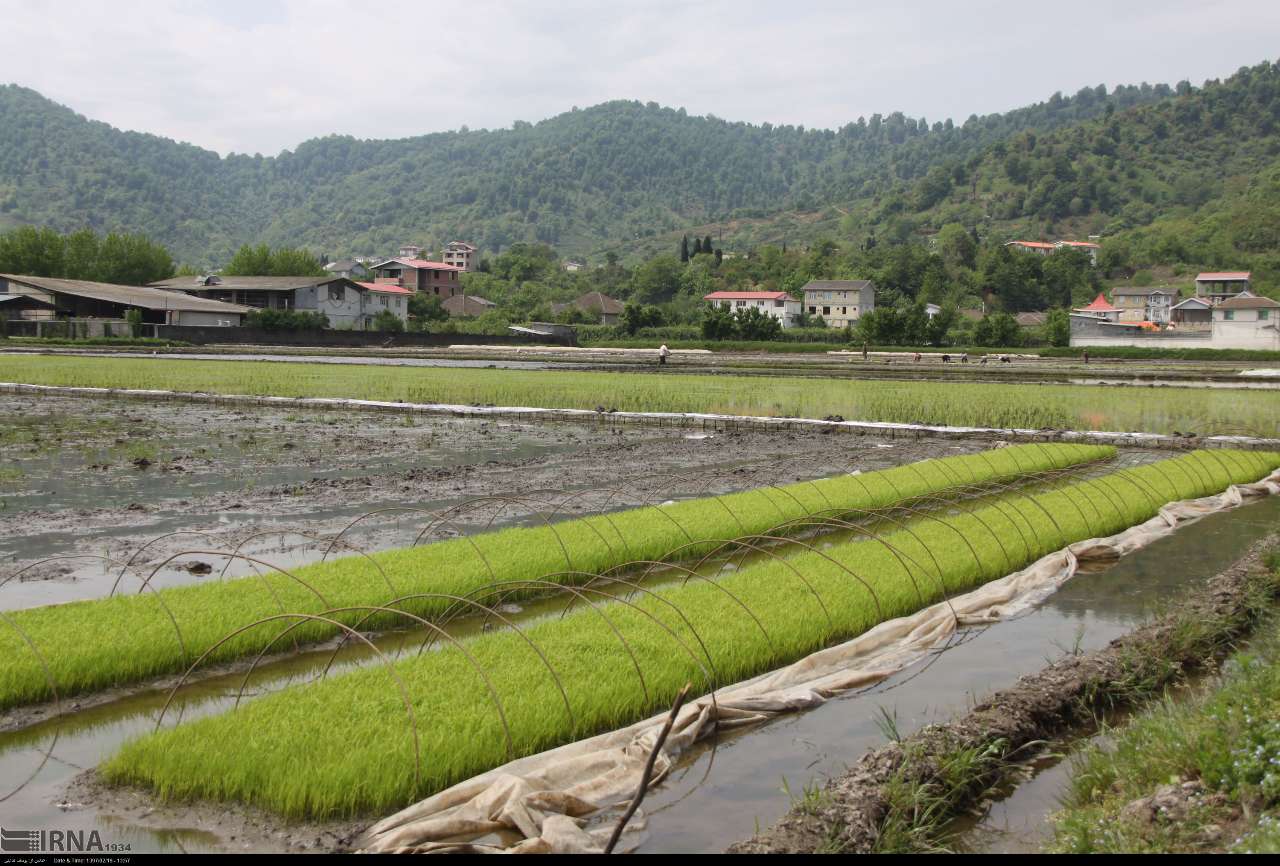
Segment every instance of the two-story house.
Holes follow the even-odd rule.
[[[1196,290],[1196,297],[1205,299],[1215,306],[1223,301],[1250,290],[1251,284],[1251,272],[1204,272],[1197,275],[1195,282]]]
[[[828,327],[841,328],[854,324],[861,316],[875,309],[875,286],[870,280],[815,280],[806,284],[803,289],[804,298],[803,307],[809,317],[821,316]]]
[[[391,283],[419,293],[433,295],[446,299],[461,292],[460,276],[463,269],[453,265],[414,258],[393,258],[375,265],[373,269],[375,283]]]
[[[459,268],[462,272],[470,272],[474,270],[478,259],[477,254],[477,247],[469,243],[457,241],[447,243],[442,255],[443,263]]]
[[[1171,319],[1171,310],[1179,300],[1179,289],[1165,287],[1149,288],[1127,287],[1117,287],[1112,290],[1112,302],[1120,311],[1119,322],[1134,322],[1149,321],[1159,325],[1167,324]]]
[[[785,292],[737,291],[717,291],[704,296],[704,299],[714,307],[727,309],[733,312],[749,308],[755,308],[778,320],[783,328],[793,327],[801,311],[801,304]]]

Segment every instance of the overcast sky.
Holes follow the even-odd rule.
[[[0,82],[27,85],[89,117],[217,150],[271,154],[322,134],[341,133],[366,138],[395,138],[448,129],[505,127],[613,99],[640,99],[733,120],[834,128],[861,115],[899,111],[931,121],[1006,110],[1089,85],[1225,78],[1241,66],[1280,58],[1280,2],[1270,0],[1085,0],[1057,5],[997,0],[791,0],[787,2],[626,0],[506,0],[194,0],[165,3],[148,0],[0,0]]]

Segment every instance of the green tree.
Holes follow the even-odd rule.
[[[1070,321],[1068,312],[1064,309],[1053,309],[1048,312],[1044,327],[1044,335],[1047,342],[1052,346],[1059,347],[1068,346],[1070,342]]]
[[[264,243],[254,246],[245,244],[241,247],[222,270],[223,274],[231,276],[322,276],[326,274],[317,257],[301,249],[285,248],[273,249]]]
[[[439,296],[416,293],[409,297],[407,309],[410,319],[410,329],[419,331],[424,330],[430,323],[446,321],[449,317],[449,313],[443,306]]]
[[[395,313],[390,310],[381,310],[374,318],[372,322],[372,330],[379,332],[384,332],[399,333],[405,331],[404,322]]]
[[[701,331],[704,338],[711,340],[723,340],[732,339],[736,333],[736,322],[733,314],[728,308],[720,306],[709,306],[705,309],[701,325]]]
[[[775,318],[757,307],[751,306],[737,310],[734,315],[734,323],[737,334],[742,340],[763,341],[776,339],[781,332],[781,323]]]

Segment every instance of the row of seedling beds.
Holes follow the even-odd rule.
[[[364,609],[408,597],[399,607],[415,616],[433,620],[457,604],[456,599],[498,581],[534,581],[556,572],[558,582],[573,583],[636,561],[660,561],[676,550],[683,559],[696,558],[724,540],[765,533],[782,524],[825,516],[839,517],[1096,462],[1114,456],[1114,449],[1102,446],[1031,444],[915,463],[891,469],[662,504],[581,518],[487,532],[415,547],[336,559],[291,570],[270,570],[248,577],[156,590],[146,578],[136,592],[100,599],[10,612],[0,622],[0,709],[179,673],[197,659],[222,663],[259,654],[274,645],[263,630],[248,631],[229,641],[221,640],[240,626],[271,615],[343,610],[328,621],[312,620],[290,633],[291,647],[326,640],[342,633],[342,625],[360,621],[366,628],[406,625],[401,614],[370,614]],[[518,598],[546,593],[547,587],[533,583],[511,594]],[[257,568],[270,564],[235,553]],[[432,519],[450,525],[449,516],[436,514]]]
[[[253,396],[340,398],[397,402],[593,410],[602,405],[623,411],[703,413],[821,419],[834,413],[855,420],[1009,428],[1154,432],[1192,431],[1204,435],[1247,429],[1260,436],[1275,435],[1280,414],[1280,392],[1205,388],[1180,390],[1176,401],[1161,390],[1072,385],[826,379],[780,376],[699,375],[555,370],[504,370],[384,366],[373,377],[361,365],[165,358],[83,358],[0,355],[0,382]]]
[[[434,650],[290,688],[245,704],[232,713],[177,725],[132,741],[99,769],[109,781],[144,785],[164,798],[207,798],[252,803],[293,817],[357,816],[384,813],[509,760],[640,720],[668,705],[685,682],[693,681],[703,693],[762,673],[1013,571],[1080,539],[1109,535],[1151,518],[1168,502],[1217,493],[1233,483],[1251,482],[1280,467],[1280,453],[1201,451],[1046,489],[1013,489],[975,507],[923,511],[900,528],[822,549],[798,545],[790,555],[764,558],[715,579],[700,576],[655,588],[636,584],[622,597],[592,596],[598,585],[554,586],[556,574],[534,582],[564,594],[565,614],[456,641],[442,625],[431,630]],[[262,631],[264,641],[280,640],[315,619],[389,612],[367,606],[268,617],[241,635]],[[478,588],[468,597],[490,611],[531,582],[517,579]]]

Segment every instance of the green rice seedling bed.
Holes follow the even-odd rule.
[[[51,678],[58,696],[140,682],[152,677],[180,672],[234,628],[272,614],[378,604],[412,593],[466,594],[495,580],[536,579],[553,572],[579,572],[582,578],[635,561],[662,559],[680,547],[685,558],[701,555],[714,542],[762,532],[799,517],[874,509],[963,486],[1006,481],[1021,476],[1110,458],[1114,448],[1071,444],[1031,444],[910,464],[892,469],[691,500],[533,526],[512,528],[431,544],[318,563],[281,573],[265,569],[257,576],[17,611],[0,618],[0,708],[54,698]],[[227,661],[261,652],[268,635],[256,631],[221,646],[209,661]],[[295,638],[302,643],[333,638],[338,629],[317,621],[297,631]],[[407,608],[419,616],[436,617],[453,603],[445,597],[418,600]],[[572,582],[577,576],[567,573],[559,579]]]
[[[763,673],[897,617],[1011,572],[1074,541],[1117,532],[1152,517],[1166,502],[1219,492],[1229,484],[1256,480],[1280,465],[1278,453],[1201,451],[1041,492],[1008,492],[987,506],[941,514],[945,522],[925,516],[886,536],[759,562],[716,580],[692,580],[589,608],[581,603],[568,615],[537,620],[522,630],[491,631],[386,665],[374,665],[257,699],[230,713],[177,725],[132,741],[99,769],[109,781],[147,786],[163,798],[204,798],[251,803],[294,817],[381,815],[509,760],[640,720],[668,705],[685,681],[706,691]],[[279,621],[262,627],[278,633]]]
[[[0,353],[0,381],[50,385],[184,391],[263,396],[351,398],[418,403],[593,409],[601,406],[626,411],[702,412],[764,416],[821,418],[836,414],[852,420],[1008,428],[1210,433],[1253,431],[1254,435],[1275,435],[1280,414],[1280,392],[1207,389],[1180,391],[1175,401],[1160,390],[1068,385],[847,380],[664,373],[380,367],[374,373],[362,366],[251,361],[201,361],[164,358],[21,356]]]

